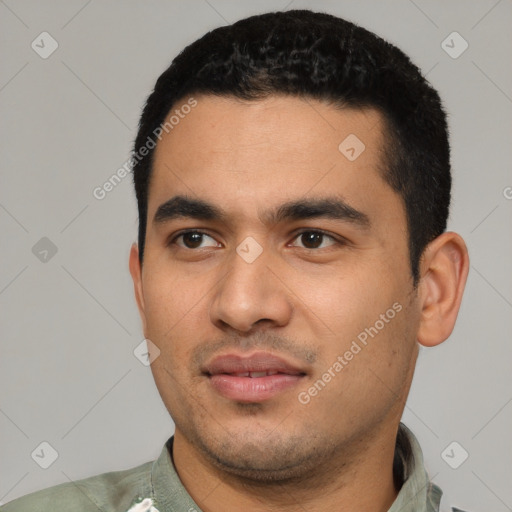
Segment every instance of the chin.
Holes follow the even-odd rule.
[[[282,459],[276,460],[264,460],[260,459],[246,460],[242,463],[238,460],[225,457],[225,456],[220,457],[210,453],[210,459],[217,468],[240,479],[246,480],[249,482],[267,484],[272,482],[279,483],[294,480],[299,480],[311,472],[314,466],[310,458],[306,460],[282,461]]]
[[[245,432],[239,436],[226,433],[224,439],[217,436],[200,439],[197,444],[205,457],[216,467],[222,471],[242,479],[257,483],[283,482],[289,480],[298,480],[310,474],[314,468],[332,454],[332,446],[328,443],[322,447],[311,443],[311,438],[307,436],[303,438],[279,435],[271,436],[266,432],[253,432],[253,436]]]

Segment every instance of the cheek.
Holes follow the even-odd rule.
[[[147,321],[150,329],[161,335],[166,335],[175,330],[182,328],[182,325],[189,323],[195,318],[200,310],[205,308],[206,295],[208,287],[204,280],[183,276],[177,271],[162,265],[162,270],[152,269],[144,283],[144,297]]]
[[[311,408],[316,411],[329,410],[334,422],[332,428],[336,431],[342,423],[356,425],[361,418],[365,418],[365,422],[377,421],[402,399],[413,369],[417,350],[414,335],[414,314],[400,301],[395,301],[387,307],[376,307],[374,312],[369,311],[347,312],[347,321],[341,314],[337,317],[340,335],[330,344],[325,346],[322,357],[318,362],[315,373],[303,391],[311,397]]]
[[[160,349],[160,355],[151,366],[156,380],[165,382],[174,377],[181,379],[181,375],[185,373],[191,353],[195,346],[208,340],[204,330],[208,312],[208,306],[205,295],[207,290],[202,289],[200,283],[192,282],[168,277],[155,273],[144,285],[145,308],[148,338]]]
[[[360,264],[359,269],[353,267],[349,273],[340,272],[336,277],[332,277],[326,285],[313,287],[311,283],[303,282],[311,312],[304,308],[304,314],[309,316],[309,325],[327,326],[317,338],[319,361],[318,372],[330,369],[340,356],[347,360],[347,365],[340,374],[344,376],[336,381],[345,385],[348,381],[371,387],[371,383],[382,373],[394,382],[401,379],[409,366],[415,339],[414,331],[417,321],[409,305],[408,288],[401,277],[389,271],[383,272],[382,266]]]
[[[363,329],[372,325],[398,300],[403,293],[403,284],[396,277],[396,273],[389,268],[382,268],[382,260],[376,259],[363,262],[353,261],[349,264],[341,264],[337,269],[331,270],[323,275],[315,275],[303,273],[299,276],[294,276],[295,282],[293,287],[308,309],[317,316],[317,323],[320,319],[334,333],[352,332]]]

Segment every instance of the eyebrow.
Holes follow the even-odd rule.
[[[292,221],[316,218],[324,218],[345,221],[362,228],[370,228],[370,219],[366,214],[354,208],[338,197],[303,199],[285,203],[273,210],[265,212],[260,215],[260,220],[267,224],[277,224],[284,221]],[[203,220],[225,222],[228,217],[224,210],[204,200],[191,198],[184,196],[175,196],[159,206],[153,218],[153,224],[159,224],[179,218],[193,218],[199,220]]]

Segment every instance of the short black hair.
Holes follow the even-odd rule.
[[[420,258],[428,243],[445,231],[449,211],[451,183],[450,154],[446,116],[439,95],[409,58],[400,49],[369,31],[353,23],[329,14],[302,9],[256,15],[211,31],[185,48],[160,76],[143,109],[132,157],[133,175],[139,214],[139,258],[142,265],[146,231],[148,198],[155,144],[149,145],[173,107],[193,94],[225,96],[252,101],[279,94],[326,101],[340,108],[376,108],[382,115],[386,125],[383,173],[384,180],[402,197],[407,219],[411,270],[414,283],[418,283]],[[142,159],[141,151],[144,147],[148,149]]]

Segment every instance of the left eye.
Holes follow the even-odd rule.
[[[295,241],[299,241],[303,244],[298,246],[308,249],[317,249],[327,247],[336,244],[336,240],[331,236],[319,231],[304,231],[298,235],[295,239]]]
[[[194,249],[204,247],[215,247],[219,246],[218,242],[216,241],[210,236],[204,233],[197,231],[189,231],[191,232],[186,232],[179,235],[173,240],[178,246],[188,249]],[[177,242],[180,241],[181,243]]]

